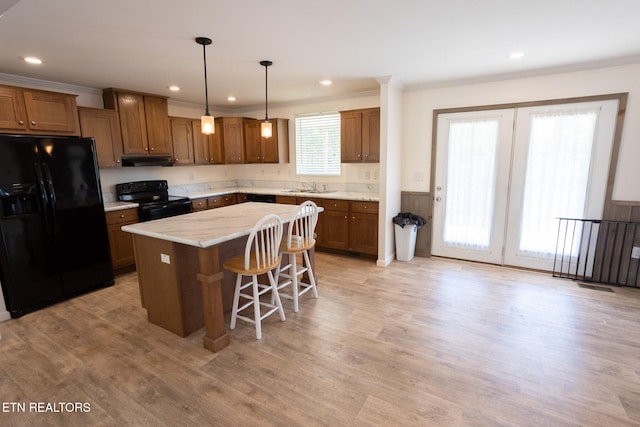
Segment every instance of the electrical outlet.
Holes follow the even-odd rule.
[[[417,181],[423,181],[424,179],[424,174],[419,172],[414,174],[414,180]]]
[[[161,257],[161,262],[166,264],[170,264],[170,256],[166,254],[161,254],[160,259]]]
[[[632,250],[631,257],[631,258],[636,259],[640,259],[640,247],[636,246],[634,246]]]

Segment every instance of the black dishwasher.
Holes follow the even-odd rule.
[[[251,202],[261,202],[272,203],[276,203],[276,196],[272,194],[260,194],[248,193],[247,196],[247,200]]]

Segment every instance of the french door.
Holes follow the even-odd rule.
[[[438,115],[432,249],[433,255],[552,271],[559,217],[584,218],[600,218],[603,210],[618,100],[445,114]]]

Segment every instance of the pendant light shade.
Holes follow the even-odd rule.
[[[204,74],[205,90],[205,101],[206,105],[205,114],[201,118],[201,132],[206,135],[209,135],[215,133],[214,117],[209,113],[208,90],[207,78],[206,57],[206,46],[211,44],[212,42],[211,38],[202,37],[198,37],[194,40],[199,44],[202,45],[203,49]]]
[[[265,66],[265,121],[261,125],[261,136],[264,138],[268,138],[272,137],[272,125],[268,119],[268,78],[267,73],[268,67],[272,65],[272,61],[264,60],[260,61],[260,65]]]

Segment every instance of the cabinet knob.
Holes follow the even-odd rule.
[[[125,218],[125,216],[126,215],[122,214],[121,213],[120,218]]]
[[[146,147],[143,149],[146,151],[148,151],[148,148]]]
[[[344,218],[347,219],[348,219],[348,216],[346,214]]]
[[[22,120],[20,120],[19,123],[20,125],[24,125],[24,121]]]
[[[355,216],[351,218],[354,220],[357,218]]]
[[[121,163],[121,160],[117,160],[114,162],[118,163]]]
[[[34,125],[35,127],[36,123],[36,122],[32,120],[31,123],[31,125]]]
[[[151,151],[155,151],[154,150],[153,146],[152,148],[150,148]]]

